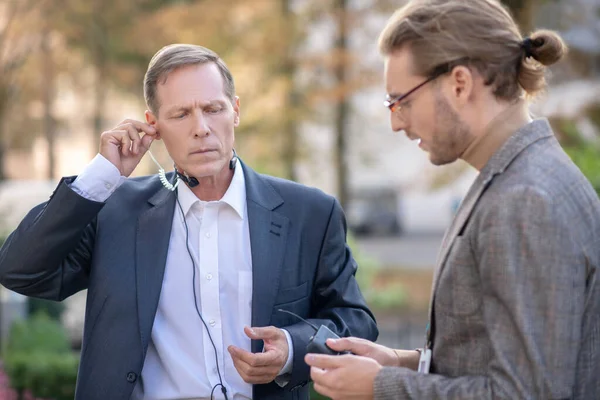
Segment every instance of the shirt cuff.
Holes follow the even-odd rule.
[[[105,202],[124,181],[126,177],[120,175],[119,170],[113,164],[100,154],[97,154],[94,158],[70,186],[78,194],[86,199],[98,202]]]
[[[288,357],[286,362],[279,374],[275,379],[278,386],[283,387],[289,383],[292,370],[294,353],[293,352],[293,345],[292,341],[291,336],[287,330],[283,329],[282,330],[286,336],[287,341],[288,345]]]

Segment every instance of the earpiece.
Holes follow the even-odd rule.
[[[229,169],[231,170],[235,169],[238,158],[236,153],[235,149],[231,149],[233,150],[233,156],[229,163]]]
[[[160,180],[164,187],[171,191],[175,191],[179,183],[179,179],[176,178],[174,184],[168,181],[165,171],[155,158],[150,150],[148,150],[149,155],[150,154],[151,158],[153,161],[157,166],[159,170],[158,174]]]
[[[189,175],[185,172],[181,173],[175,168],[176,173],[178,177],[178,178],[182,180],[191,188],[196,187],[199,183],[199,181],[194,177],[189,177]]]
[[[147,150],[156,166],[157,165],[159,172],[158,171],[159,178],[164,187],[171,191],[174,191],[178,185],[180,181],[183,181],[191,188],[195,187],[199,185],[198,179],[194,177],[190,177],[186,172],[178,172],[176,165],[175,168],[176,176],[174,185],[168,181],[165,171],[155,158],[150,150]],[[229,169],[231,170],[235,169],[238,159],[235,149],[231,149],[233,150],[233,156],[229,163]]]

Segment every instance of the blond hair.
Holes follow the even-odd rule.
[[[152,58],[150,62],[144,78],[144,98],[149,109],[156,114],[161,106],[156,97],[156,89],[158,82],[164,83],[171,72],[179,68],[190,65],[200,65],[210,63],[214,63],[218,68],[220,73],[223,78],[224,91],[229,100],[233,102],[235,95],[235,87],[233,77],[227,66],[217,54],[211,50],[201,46],[186,44],[174,44],[163,47]]]
[[[507,9],[497,0],[411,0],[408,4],[396,11],[383,30],[379,38],[379,49],[384,56],[408,45],[413,56],[414,72],[420,75],[429,76],[440,66],[468,65],[476,69],[482,76],[486,85],[492,86],[494,94],[497,98],[510,101],[520,96],[524,90],[528,96],[533,96],[546,87],[545,67],[559,61],[567,51],[566,46],[558,34],[548,30],[536,31],[525,41]]]

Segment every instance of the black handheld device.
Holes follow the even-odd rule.
[[[331,355],[335,355],[350,354],[350,352],[338,352],[328,347],[326,343],[327,339],[337,339],[341,338],[326,326],[322,325],[318,328],[313,324],[294,313],[283,309],[278,309],[279,312],[287,313],[295,317],[309,325],[315,330],[315,334],[311,336],[307,345],[307,353],[315,353]]]

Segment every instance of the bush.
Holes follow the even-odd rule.
[[[377,261],[358,251],[355,241],[351,236],[348,236],[348,243],[352,250],[355,259],[358,265],[358,270],[356,274],[356,279],[363,295],[370,308],[384,310],[397,309],[406,305],[407,300],[406,291],[402,285],[396,283],[385,286],[375,286],[375,279],[380,269]]]
[[[27,369],[29,388],[34,396],[56,400],[72,400],[75,395],[75,391],[78,367],[78,357],[72,353],[62,354],[45,354],[41,353],[36,355],[31,359]]]
[[[589,145],[584,147],[566,147],[565,150],[574,162],[588,179],[600,197],[600,150],[597,146]]]
[[[30,319],[15,323],[10,332],[4,365],[12,388],[16,390],[22,398],[24,391],[30,391],[32,396],[56,400],[69,400],[74,398],[78,366],[78,357],[71,352],[67,335],[65,331],[61,325],[44,314],[37,314]]]
[[[64,303],[55,301],[33,298],[28,298],[28,315],[34,315],[40,313],[44,313],[56,321],[60,321],[63,312],[65,307]]]
[[[20,353],[11,354],[5,358],[5,368],[10,382],[10,386],[21,396],[27,389],[34,397],[57,400],[72,400],[75,395],[75,391],[78,366],[78,357],[72,353],[60,354],[56,354],[39,352],[30,354]]]
[[[22,353],[26,354],[35,353],[42,353],[63,354],[69,351],[70,347],[67,335],[63,327],[58,323],[43,313],[38,313],[31,317],[30,319],[16,322],[12,325],[8,340],[6,351],[7,355],[11,354]]]
[[[588,179],[600,197],[600,144],[596,141],[585,139],[583,135],[579,131],[574,120],[566,119],[556,118],[550,120],[552,127],[556,132],[565,151]],[[588,115],[597,128],[600,128],[600,105],[596,105],[595,108],[591,107]]]

